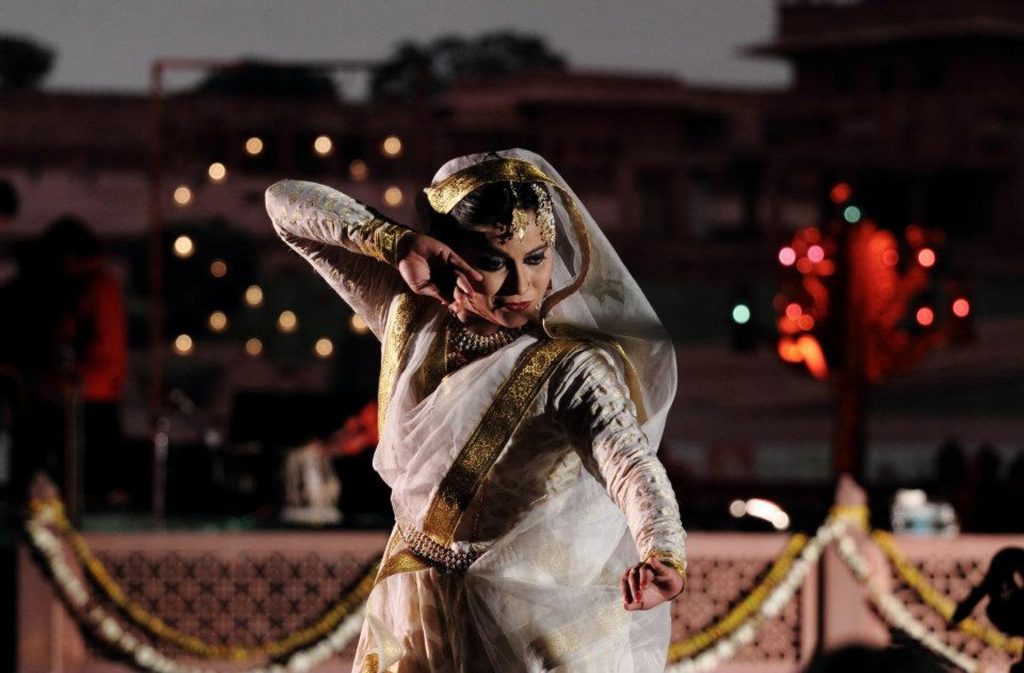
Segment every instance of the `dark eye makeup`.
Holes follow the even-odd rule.
[[[511,261],[507,256],[494,254],[482,251],[477,253],[477,265],[480,269],[488,271],[498,271],[504,267]],[[547,246],[536,251],[532,252],[524,258],[524,263],[535,266],[541,264],[544,260],[546,256]]]

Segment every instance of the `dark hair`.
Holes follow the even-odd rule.
[[[52,222],[44,233],[40,241],[44,250],[58,258],[64,259],[74,257],[92,257],[98,255],[101,251],[99,240],[85,221],[74,215],[63,215]]]
[[[0,217],[13,217],[17,215],[19,210],[19,200],[17,192],[11,184],[5,180],[0,180]]]
[[[513,210],[518,205],[526,210],[536,210],[539,205],[538,198],[528,183],[505,181],[485,184],[470,192],[453,207],[449,214],[436,213],[427,201],[425,195],[421,192],[417,204],[425,231],[434,237],[450,245],[466,238],[469,230],[475,225],[508,225],[512,222]]]

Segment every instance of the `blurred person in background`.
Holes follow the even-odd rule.
[[[13,420],[15,403],[17,396],[17,371],[11,364],[3,362],[0,357],[0,492],[6,500],[11,480],[11,467],[13,440]],[[4,288],[16,275],[18,267],[13,254],[8,248],[8,244],[4,237],[11,230],[19,209],[19,201],[17,192],[7,180],[0,180],[0,309],[3,305]]]
[[[848,645],[817,655],[803,673],[942,673],[945,669],[922,652],[903,647],[876,648],[863,645]]]
[[[34,472],[44,470],[63,484],[65,497],[73,486],[65,483],[65,450],[73,442],[80,452],[87,500],[117,505],[125,500],[121,480],[123,465],[119,408],[127,367],[127,332],[122,289],[99,245],[99,240],[84,221],[68,214],[52,222],[39,240],[35,241],[22,261],[16,277],[0,293],[0,315],[5,315],[5,329],[0,332],[0,362],[17,373],[20,403],[15,416],[14,483],[19,499]]]

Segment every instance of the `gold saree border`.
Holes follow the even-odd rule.
[[[598,641],[626,627],[630,615],[622,606],[615,604],[606,604],[577,618],[566,625],[548,634],[535,638],[530,644],[530,649],[542,660],[546,670],[554,669],[565,665],[581,651]]]
[[[381,362],[381,369],[378,386],[378,431],[383,432],[385,422],[393,391],[396,376],[413,332],[413,328],[425,314],[428,303],[426,299],[403,291],[394,301],[393,314],[390,318],[382,347]]]
[[[582,345],[579,341],[564,339],[541,340],[529,349],[497,392],[467,441],[440,483],[424,520],[423,533],[440,545],[447,546],[451,544],[458,524],[502,450],[556,364],[572,351]]]

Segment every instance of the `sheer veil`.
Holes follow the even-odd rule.
[[[632,276],[579,198],[550,163],[536,153],[522,149],[509,149],[458,157],[447,162],[437,172],[430,183],[435,186],[454,174],[478,163],[496,158],[513,159],[527,163],[546,177],[545,182],[552,199],[556,223],[556,238],[552,293],[541,308],[544,330],[552,337],[588,337],[604,343],[621,364],[647,438],[655,450],[660,444],[668,411],[676,393],[677,371],[674,347],[656,313]]]

